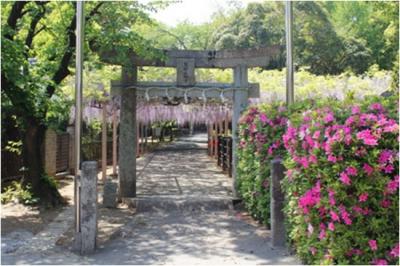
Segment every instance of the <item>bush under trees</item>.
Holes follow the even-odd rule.
[[[317,101],[309,100],[296,103],[287,110],[280,104],[251,106],[241,119],[238,176],[238,188],[250,212],[265,224],[269,225],[269,196],[270,160],[275,157],[280,157],[284,160],[287,171],[283,182],[286,204],[285,211],[287,224],[288,240],[302,260],[308,264],[393,264],[398,263],[399,249],[398,237],[399,233],[399,205],[398,148],[399,128],[397,119],[398,111],[398,97],[393,96],[388,98],[369,97],[363,100],[356,100],[348,98],[344,101],[328,100]]]

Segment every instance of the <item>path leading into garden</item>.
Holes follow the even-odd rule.
[[[270,245],[270,232],[255,222],[242,211],[234,210],[231,201],[231,179],[224,174],[207,155],[206,135],[198,135],[188,138],[182,138],[157,150],[138,160],[138,201],[137,212],[121,222],[115,234],[106,241],[101,243],[94,254],[82,257],[70,252],[67,248],[53,245],[54,237],[41,242],[42,248],[36,248],[32,242],[28,248],[2,256],[2,264],[179,264],[192,265],[207,264],[211,265],[230,264],[299,264],[299,261],[284,250],[272,249]],[[48,226],[55,229],[37,235],[60,234],[59,225]],[[62,221],[72,220],[68,213],[62,213]]]

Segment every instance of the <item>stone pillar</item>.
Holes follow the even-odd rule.
[[[104,185],[106,181],[107,171],[107,114],[106,103],[104,102],[102,106],[102,146],[101,144],[102,150],[102,161],[101,159],[102,165],[102,181]]]
[[[55,176],[56,172],[56,165],[57,145],[57,135],[55,131],[49,128],[46,132],[45,137],[45,159],[44,157],[45,169],[46,173],[50,176]]]
[[[119,145],[119,192],[121,198],[128,197],[136,197],[136,162],[137,142],[136,107],[136,89],[130,88],[121,88],[120,128]],[[122,80],[123,84],[129,85],[135,84],[137,80],[137,67],[129,68],[123,67],[122,72]]]
[[[117,172],[116,167],[117,169],[117,115],[116,110],[114,110],[113,115],[113,145],[112,149],[113,163],[113,175],[116,176]]]
[[[137,157],[140,157],[141,153],[140,148],[140,122],[139,122],[136,128],[136,143]]]
[[[82,163],[81,175],[79,178],[78,185],[76,189],[79,196],[78,206],[76,206],[79,210],[78,229],[74,238],[74,250],[83,255],[93,253],[96,247],[97,229],[97,171],[98,167],[96,161],[87,161]]]
[[[234,85],[236,89],[233,94],[233,104],[232,127],[232,173],[233,177],[232,182],[233,189],[232,187],[234,197],[238,197],[237,188],[237,177],[236,170],[238,158],[237,157],[237,146],[239,141],[238,138],[238,122],[241,115],[242,111],[246,108],[248,100],[248,74],[246,66],[239,65],[234,68]]]
[[[284,195],[281,188],[281,182],[284,177],[284,173],[285,169],[280,159],[275,159],[271,161],[271,183],[270,187],[271,195],[271,202],[270,206],[271,210],[271,228],[272,242],[272,246],[277,247],[284,247],[286,243],[286,235],[284,223],[284,215],[283,211],[284,203]]]
[[[69,135],[69,150],[68,152],[69,154],[68,169],[69,167],[68,171],[70,174],[75,175],[75,151],[74,153],[75,147],[75,136],[74,138],[75,130],[73,124],[72,126],[68,126],[66,131]]]

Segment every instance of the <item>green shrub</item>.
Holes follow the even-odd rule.
[[[373,264],[398,263],[399,249],[398,237],[399,233],[399,212],[398,141],[399,135],[398,118],[398,97],[369,97],[362,100],[355,100],[352,93],[343,101],[331,99],[299,101],[285,111],[280,104],[266,104],[249,107],[240,120],[238,156],[238,189],[250,213],[265,224],[269,224],[269,189],[264,185],[269,184],[270,172],[270,160],[275,157],[284,157],[287,171],[283,184],[286,201],[287,230],[289,241],[303,261],[308,264]]]
[[[32,191],[31,193],[31,189],[30,185],[24,186],[21,182],[13,181],[10,186],[7,187],[1,195],[1,201],[2,203],[15,202],[24,204],[29,205],[37,203],[39,200],[38,198],[34,197]]]
[[[299,256],[308,264],[381,264],[398,262],[399,207],[398,182],[398,133],[397,112],[398,100],[395,96],[388,99],[374,97],[357,104],[331,102],[323,108],[315,108],[290,117],[290,125],[282,139],[289,153],[285,165],[288,170],[284,183],[285,196],[287,200],[285,211],[289,222],[289,236]]]

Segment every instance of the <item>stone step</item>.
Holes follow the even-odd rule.
[[[216,198],[194,197],[186,198],[154,196],[149,196],[147,197],[138,197],[135,201],[136,208],[137,212],[165,211],[192,211],[190,212],[199,211],[220,211],[233,210],[233,198]]]

